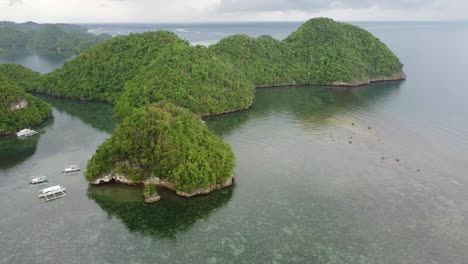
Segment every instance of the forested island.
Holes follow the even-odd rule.
[[[161,186],[173,190],[179,195],[187,197],[206,193],[231,185],[233,180],[234,155],[229,145],[212,132],[208,128],[197,116],[186,109],[167,103],[161,102],[156,104],[151,104],[135,111],[133,115],[123,120],[110,139],[106,140],[98,149],[88,164],[85,174],[87,180],[95,185],[113,180],[128,184],[144,184],[144,194],[148,202],[154,202],[160,199],[156,191],[156,186]]]
[[[214,45],[210,46],[210,51],[242,70],[257,87],[300,85],[308,85],[312,84],[323,85],[356,86],[378,81],[391,80],[398,80],[406,78],[402,70],[403,65],[388,47],[377,38],[367,31],[356,26],[344,23],[340,23],[327,18],[316,18],[308,21],[282,41],[277,40],[269,36],[262,36],[258,38],[252,38],[245,35],[235,35],[224,39]]]
[[[324,18],[315,18],[306,22],[296,31],[282,41],[266,36],[252,38],[245,35],[231,36],[210,47],[193,46],[173,33],[165,31],[149,32],[116,37],[84,52],[76,58],[66,63],[63,67],[41,77],[39,82],[32,81],[23,88],[30,91],[79,100],[103,101],[113,104],[116,115],[122,121],[112,137],[99,148],[88,164],[86,179],[95,184],[112,180],[130,184],[145,184],[144,193],[149,201],[157,201],[156,186],[161,186],[176,191],[179,195],[188,196],[205,193],[232,184],[234,157],[230,148],[201,122],[200,117],[228,113],[249,108],[254,103],[255,87],[295,85],[327,85],[356,86],[378,81],[399,80],[407,78],[402,70],[403,65],[388,47],[370,33],[358,27]]]
[[[21,129],[34,126],[40,124],[46,119],[51,116],[52,109],[50,105],[31,95],[26,93],[23,88],[28,87],[33,87],[38,84],[40,74],[18,65],[0,65],[0,136],[9,135],[14,133]]]
[[[78,25],[64,24],[40,24],[32,22],[21,23],[17,23],[6,21],[0,21],[0,48],[23,48],[44,49],[60,51],[70,51],[78,54],[100,43],[112,38],[112,35],[104,34],[96,35],[87,32],[87,28]]]

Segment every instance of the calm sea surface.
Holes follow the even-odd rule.
[[[81,172],[75,175],[60,175],[64,166],[77,163],[83,168],[98,146],[110,136],[116,125],[109,105],[93,103],[85,104],[42,96],[54,106],[54,118],[37,128],[40,133],[23,141],[10,136],[0,140],[0,263],[322,263],[468,263],[468,37],[468,23],[358,23],[384,41],[401,59],[409,78],[405,82],[384,83],[349,89],[305,87],[258,90],[254,107],[249,111],[207,119],[208,126],[233,146],[237,159],[235,186],[201,197],[184,200],[162,189],[163,200],[153,205],[144,205],[140,188],[112,184],[96,187],[87,185]],[[298,27],[300,23],[238,23],[177,25],[109,24],[87,25],[92,32],[118,35],[157,29],[170,29],[193,43],[207,45],[234,33],[244,33],[254,36],[269,34],[281,39]],[[44,73],[60,66],[74,55],[40,51],[16,50],[0,57],[0,63],[19,63]],[[47,203],[36,198],[40,188],[28,185],[31,176],[47,175],[51,183],[67,186],[67,197]]]

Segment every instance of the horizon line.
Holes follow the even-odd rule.
[[[137,21],[131,22],[127,21],[127,22],[120,21],[110,22],[111,21],[103,22],[95,22],[91,21],[85,22],[38,22],[31,20],[26,21],[22,22],[18,22],[10,20],[0,20],[0,22],[4,22],[23,23],[31,22],[39,24],[93,24],[223,24],[246,23],[303,23],[309,20],[268,20],[260,21],[256,20],[232,21],[145,21],[141,22]],[[444,23],[459,23],[468,22],[468,20],[342,20],[332,19],[338,22],[351,23],[431,23],[435,22]]]

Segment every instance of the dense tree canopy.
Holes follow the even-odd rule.
[[[52,110],[51,106],[24,92],[21,88],[0,72],[0,135],[6,135],[14,133],[22,129],[37,125],[44,121],[48,117],[50,116]]]
[[[66,97],[74,99],[82,99],[109,102],[112,103],[123,93],[123,89],[126,82],[132,79],[160,53],[162,53],[171,46],[184,45],[189,45],[172,33],[163,31],[157,31],[116,37],[97,46],[88,50],[76,58],[66,63],[63,67],[48,74],[44,77],[44,86],[37,91],[53,95]]]
[[[190,192],[224,183],[233,174],[234,156],[230,146],[224,142],[204,125],[198,117],[187,110],[169,103],[158,103],[149,105],[144,108],[136,110],[134,114],[123,121],[115,131],[111,138],[104,142],[98,149],[88,164],[85,174],[87,180],[92,181],[109,174],[116,174],[125,175],[132,183],[140,183],[154,177],[170,182],[176,191]]]
[[[45,76],[43,84],[37,91],[75,99],[104,101],[116,104],[116,113],[122,118],[131,114],[133,110],[150,103],[166,100],[189,109],[200,115],[218,114],[246,108],[253,103],[253,86],[262,86],[288,84],[331,84],[339,82],[351,84],[363,84],[375,79],[390,77],[402,71],[402,65],[398,59],[383,43],[366,31],[358,27],[324,18],[316,18],[308,21],[282,42],[266,35],[254,39],[244,35],[231,36],[208,48],[192,46],[172,33],[163,31],[151,32],[118,37],[97,46],[87,51],[61,68]]]
[[[291,83],[296,77],[298,70],[294,61],[293,52],[287,44],[268,36],[262,36],[258,38],[252,38],[246,35],[235,35],[222,40],[218,43],[209,47],[210,52],[235,65],[239,69],[245,73],[248,78],[257,86],[284,83]]]
[[[0,64],[0,75],[2,75],[6,78],[11,82],[18,86],[22,89],[26,91],[33,91],[38,89],[41,85],[42,77],[39,73],[32,70],[23,66],[16,64]]]
[[[199,115],[209,115],[223,113],[247,108],[253,103],[254,93],[254,87],[240,71],[236,70],[233,66],[209,54],[206,48],[201,46],[192,47],[188,45],[173,45],[163,53],[158,54],[150,64],[146,67],[134,78],[126,83],[124,93],[117,102],[116,110],[120,117],[124,117],[130,114],[132,109],[144,106],[152,102],[169,101],[186,108]]]
[[[395,55],[378,39],[368,32],[356,26],[337,22],[327,18],[316,18],[308,21],[283,41],[277,41],[269,37],[252,38],[242,35],[233,36],[223,40],[216,44],[211,46],[210,50],[219,56],[231,62],[237,67],[244,70],[256,86],[286,84],[331,84],[335,82],[364,83],[375,78],[386,77],[401,72],[403,66]]]
[[[113,37],[107,34],[96,35],[86,32],[87,28],[78,25],[62,24],[38,24],[33,22],[29,22],[20,24],[2,21],[4,22],[0,22],[0,47],[11,47],[47,49],[66,51],[72,51],[76,53],[80,53],[99,43],[111,38]]]

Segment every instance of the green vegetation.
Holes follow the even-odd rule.
[[[198,117],[187,110],[168,103],[150,104],[144,108],[136,110],[134,114],[123,121],[111,137],[100,146],[88,164],[85,174],[87,181],[93,181],[109,174],[125,175],[133,183],[142,183],[147,180],[158,178],[169,183],[175,191],[191,193],[195,191],[223,184],[233,175],[234,155],[229,145],[224,142],[204,125]]]
[[[247,108],[253,103],[253,86],[263,86],[287,84],[341,84],[358,85],[381,79],[403,78],[402,65],[396,56],[379,40],[366,31],[358,27],[324,18],[316,18],[308,21],[283,41],[276,40],[268,36],[253,38],[243,35],[229,37],[208,48],[191,46],[171,32],[160,31],[117,37],[90,49],[58,70],[46,75],[42,86],[34,91],[75,99],[101,101],[114,104],[117,115],[121,118],[131,115],[133,110],[154,102],[169,101],[189,109],[202,116],[224,113]]]
[[[88,50],[76,58],[68,62],[61,68],[44,76],[44,86],[36,91],[56,96],[61,96],[73,99],[82,99],[114,103],[119,96],[123,93],[125,83],[133,78],[159,54],[172,46],[185,45],[189,44],[178,38],[175,34],[162,31],[137,34],[131,34],[127,36],[122,36],[116,37],[97,46]]]
[[[143,193],[145,198],[147,199],[154,195],[157,195],[157,185],[153,184],[145,184],[144,186]]]
[[[350,84],[357,84],[366,83],[370,80],[384,77],[388,77],[401,72],[403,66],[395,55],[378,39],[368,32],[356,26],[337,22],[327,18],[316,18],[308,21],[283,41],[277,41],[269,37],[252,38],[242,35],[233,36],[223,40],[217,44],[210,47],[211,51],[244,71],[257,86],[264,86],[282,84],[331,84],[337,82],[344,82]]]
[[[247,108],[252,104],[254,96],[254,86],[246,79],[245,75],[230,64],[221,60],[209,52],[207,48],[201,46],[193,47],[173,33],[161,31],[117,37],[87,51],[77,58],[67,63],[64,67],[46,75],[44,79],[44,85],[37,91],[53,95],[79,99],[102,101],[116,104],[116,113],[122,118],[131,115],[133,110],[154,102],[169,101],[189,109],[200,115],[219,114]]]
[[[275,39],[269,36],[262,36],[258,38],[252,38],[246,35],[236,35],[223,39],[219,43],[209,47],[210,52],[233,64],[237,68],[244,72],[248,78],[257,86],[286,83],[290,83],[297,79],[298,73],[298,68],[291,49],[286,43]]]
[[[40,73],[31,70],[31,69],[15,64],[2,64],[0,67],[0,75],[2,75],[6,78],[11,82],[18,86],[22,89],[26,91],[33,91],[38,89],[41,85],[41,81],[42,77],[41,77]]]
[[[126,83],[124,93],[117,102],[115,110],[121,118],[130,115],[132,110],[154,102],[163,101],[169,101],[186,108],[197,114],[202,116],[229,112],[247,108],[253,103],[254,95],[254,86],[246,79],[244,75],[233,67],[230,63],[226,63],[208,53],[206,48],[201,46],[191,47],[187,45],[175,45],[154,58],[151,64],[146,67],[134,78]]]
[[[51,106],[30,95],[25,93],[20,87],[10,80],[0,72],[0,135],[6,135],[14,133],[21,129],[33,126],[38,125],[51,115],[52,110]]]
[[[20,24],[2,21],[4,22],[0,22],[0,47],[19,48],[25,48],[48,49],[60,51],[71,51],[76,53],[80,53],[100,43],[113,37],[107,34],[95,35],[87,32],[86,28],[81,26],[65,24],[39,24],[31,22]]]

